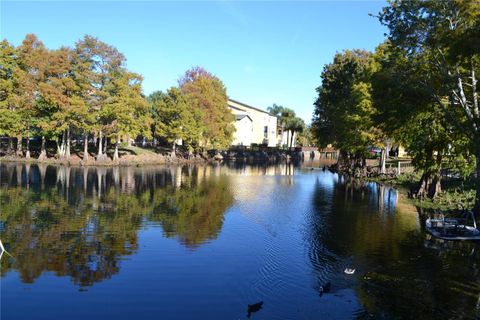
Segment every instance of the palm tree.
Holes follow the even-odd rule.
[[[283,135],[287,125],[291,120],[295,118],[295,111],[289,108],[284,107],[280,105],[278,105],[274,103],[273,105],[267,108],[268,112],[273,116],[277,117],[280,128],[280,135],[283,140]],[[288,142],[290,138],[289,135],[290,131],[287,131],[287,148],[288,146]]]
[[[302,118],[297,117],[293,117],[288,119],[284,128],[290,132],[291,132],[290,138],[290,142],[289,147],[292,148],[293,146],[294,139],[295,135],[295,133],[300,133],[301,131],[302,133],[305,128],[305,123]]]

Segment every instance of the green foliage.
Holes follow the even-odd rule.
[[[439,175],[440,169],[444,167],[454,168],[466,178],[473,170],[476,156],[478,183],[476,209],[480,212],[480,133],[478,125],[480,118],[478,104],[478,90],[476,76],[480,56],[479,45],[479,33],[480,5],[474,1],[394,1],[379,14],[380,21],[389,28],[389,41],[378,48],[377,55],[380,70],[374,77],[374,94],[379,114],[378,119],[384,130],[388,130],[405,144],[413,157],[416,168],[428,175]]]
[[[81,90],[80,94],[88,106],[89,111],[93,113],[95,119],[89,119],[84,124],[84,128],[96,131],[110,131],[110,133],[121,130],[118,127],[112,130],[113,122],[116,118],[109,110],[103,110],[108,104],[111,109],[113,103],[119,106],[122,101],[128,100],[129,91],[132,95],[133,100],[138,99],[138,88],[141,84],[141,79],[134,79],[140,76],[131,74],[124,68],[125,58],[117,49],[103,42],[92,36],[86,35],[83,39],[77,42],[75,48],[77,59],[75,65],[76,74],[75,78]],[[131,91],[127,88],[130,81],[135,82],[139,81],[140,85],[131,84],[133,88]],[[123,96],[121,98],[115,95]]]
[[[477,211],[480,212],[480,117],[477,80],[480,62],[480,4],[475,1],[431,1],[392,1],[379,15],[380,21],[389,28],[388,40],[378,46],[375,53],[356,51],[346,51],[335,56],[333,63],[326,65],[322,73],[322,85],[317,89],[318,98],[315,104],[313,127],[320,144],[331,143],[345,154],[362,154],[372,145],[383,146],[387,140],[399,143],[407,149],[417,170],[423,173],[420,187],[414,192],[434,197],[439,189],[440,173],[442,168],[451,168],[466,178],[474,171],[476,157],[477,185]]]
[[[398,117],[400,126],[408,122],[411,117],[415,117],[417,113],[430,112],[444,119],[444,127],[452,143],[463,135],[470,143],[469,147],[463,140],[461,144],[472,153],[478,146],[480,135],[478,129],[479,114],[478,109],[478,88],[474,82],[475,73],[479,71],[480,47],[479,23],[480,19],[480,4],[475,1],[450,1],[446,2],[432,1],[415,2],[394,1],[380,13],[380,21],[390,29],[386,58],[381,62],[383,71],[378,82],[382,87],[391,86],[395,99],[389,99],[383,106],[394,105],[390,109],[397,115],[403,112],[404,117]],[[463,153],[462,157],[470,157]],[[384,96],[385,90],[380,91]]]
[[[200,139],[202,131],[202,117],[199,109],[194,108],[190,96],[183,93],[177,88],[172,87],[165,93],[159,92],[155,92],[150,95],[149,99],[151,106],[156,135],[163,136],[168,142],[173,144],[177,140],[181,139],[191,152]]]
[[[282,127],[280,128],[284,129],[288,121],[296,116],[295,111],[289,108],[278,105],[274,103],[273,105],[267,108],[268,112],[273,116],[276,116],[278,119],[278,124]]]
[[[290,147],[294,147],[294,139],[296,138],[295,135],[304,131],[306,126],[302,118],[296,117],[294,112],[293,111],[291,112],[289,117],[284,120],[285,122],[284,128],[285,130],[290,132]]]
[[[303,132],[306,126],[302,118],[296,117],[295,111],[289,108],[278,105],[274,103],[273,105],[267,108],[268,112],[273,116],[277,116],[277,126],[281,127],[279,133],[282,137],[285,131],[288,132],[289,138],[290,141],[287,141],[287,146],[293,147],[294,143],[295,134]]]
[[[108,94],[103,106],[99,111],[98,116],[101,122],[104,123],[104,130],[108,136],[118,142],[122,136],[136,137],[138,135],[142,135],[146,137],[150,137],[150,109],[148,104],[141,91],[141,85],[142,79],[140,75],[124,70],[120,70],[115,77],[106,84],[104,90]]]
[[[306,126],[303,130],[303,131],[299,133],[298,138],[298,140],[301,146],[314,146],[318,144],[316,140],[316,138],[311,126]]]
[[[371,53],[359,50],[351,51],[346,51],[335,55],[333,63],[326,65],[322,73],[322,85],[317,88],[318,97],[315,103],[315,108],[312,123],[318,142],[322,145],[332,144],[344,152],[352,154],[366,154],[368,147],[375,143],[377,131],[372,118],[376,111],[373,106],[371,94],[371,77],[374,67],[374,61]]]
[[[70,140],[75,137],[84,139],[84,161],[88,156],[88,136],[98,137],[98,158],[104,159],[102,143],[104,137],[119,143],[140,136],[151,138],[153,132],[156,137],[161,136],[170,143],[181,139],[192,152],[196,148],[227,148],[232,141],[234,129],[234,118],[227,106],[227,96],[225,86],[218,78],[201,68],[191,68],[179,82],[179,89],[173,88],[157,100],[153,94],[149,104],[142,93],[142,77],[128,70],[125,66],[126,59],[116,48],[94,37],[87,35],[76,43],[74,48],[64,47],[50,51],[32,34],[28,34],[20,46],[15,47],[5,40],[0,43],[0,135],[17,138],[17,154],[21,155],[22,137],[42,137],[42,160],[46,156],[44,139],[56,139],[59,157],[68,159],[70,152]]]
[[[16,88],[18,85],[18,70],[19,72],[18,58],[16,50],[8,41],[4,40],[0,43],[0,135],[8,135],[12,132],[19,131],[14,127],[20,123],[19,114],[15,112],[17,94],[18,90]]]

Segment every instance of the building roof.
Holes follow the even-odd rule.
[[[249,119],[251,120],[249,121],[253,121],[249,115],[243,114],[236,114],[235,117],[237,121],[241,120],[246,117]]]
[[[235,108],[239,110],[242,110],[237,107],[233,106],[230,105],[230,102],[232,102],[242,106],[246,108],[252,109],[257,111],[265,113],[271,116],[273,116],[270,113],[264,110],[259,109],[241,102],[229,98],[228,100],[229,104],[230,107]]]
[[[247,110],[239,108],[235,106],[233,106],[229,104],[228,107],[234,109],[238,111],[244,112],[246,115]]]

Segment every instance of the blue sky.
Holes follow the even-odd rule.
[[[71,1],[23,2],[1,0],[0,36],[16,45],[20,44],[26,33],[35,33],[49,49],[66,45],[71,46],[85,34],[90,34],[116,47],[126,56],[128,69],[144,75],[144,92],[148,94],[156,90],[164,90],[177,84],[177,80],[190,66],[201,66],[218,76],[224,83],[231,98],[264,109],[275,103],[294,109],[305,121],[310,122],[316,95],[315,89],[321,82],[320,75],[324,64],[331,62],[334,54],[343,50],[357,48],[372,50],[384,39],[385,28],[367,13],[376,13],[386,5],[386,1],[374,1],[258,2],[254,1],[230,2],[161,2],[93,1],[75,2]]]

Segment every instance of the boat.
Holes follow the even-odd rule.
[[[445,218],[443,215],[439,218],[428,218],[425,224],[426,230],[435,237],[445,240],[480,240],[480,231],[476,225],[475,219],[472,212],[468,212],[474,225],[469,225],[468,217],[462,218]]]

